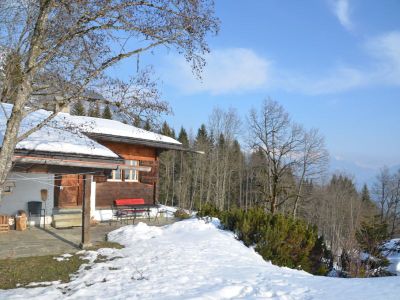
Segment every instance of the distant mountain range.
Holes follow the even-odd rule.
[[[330,165],[330,170],[331,174],[341,172],[353,177],[355,183],[357,187],[361,188],[365,182],[370,188],[374,182],[376,177],[381,169],[379,168],[371,168],[360,166],[357,164],[349,161],[341,160],[335,158],[331,158]],[[400,165],[396,165],[394,166],[390,166],[389,168],[392,173],[400,169]]]

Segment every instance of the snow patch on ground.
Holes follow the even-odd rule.
[[[108,234],[108,240],[114,242],[121,244],[127,247],[134,247],[139,241],[146,240],[162,235],[162,229],[159,227],[149,226],[144,223],[139,222],[136,226],[128,226],[120,228]],[[134,239],[131,238],[134,237]]]
[[[383,250],[382,254],[389,260],[390,264],[388,267],[388,271],[389,271],[400,276],[400,239],[392,239],[383,245]]]
[[[59,257],[54,257],[54,259],[60,262],[61,261],[69,261],[69,257],[70,259],[73,255],[67,253],[65,254],[64,254]]]
[[[207,222],[193,218],[162,227],[154,227],[141,223],[124,227],[110,233],[108,239],[126,246],[122,249],[104,249],[80,252],[89,260],[88,264],[83,264],[77,274],[73,275],[71,283],[65,284],[56,283],[49,286],[25,289],[21,288],[12,290],[0,291],[0,299],[121,299],[277,299],[398,299],[400,294],[399,279],[395,277],[360,279],[345,279],[313,276],[305,272],[275,266],[265,261],[252,249],[244,246],[232,233],[218,229],[218,221]],[[103,258],[100,263],[94,261],[99,257]]]

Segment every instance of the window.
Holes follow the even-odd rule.
[[[119,170],[112,170],[112,171],[108,177],[108,181],[122,181],[122,171],[118,169]]]
[[[136,169],[126,169],[124,173],[124,180],[127,181],[132,181],[137,182],[138,180],[138,170]],[[135,160],[127,160],[126,159],[125,164],[129,166],[133,166],[137,167],[139,164],[139,162]]]
[[[112,170],[112,171],[108,177],[107,181],[122,181],[122,177],[125,182],[137,182],[139,178],[138,177],[138,171],[139,170],[126,168],[124,171],[120,170],[121,169],[116,170]],[[135,160],[125,160],[125,166],[139,166],[139,162]]]
[[[14,191],[13,190],[15,187],[16,186],[15,181],[6,181],[3,187],[3,194],[10,194]]]

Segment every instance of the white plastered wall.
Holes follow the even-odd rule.
[[[42,209],[46,203],[46,224],[51,223],[51,217],[54,204],[54,174],[32,173],[27,173],[11,172],[7,179],[11,182],[15,182],[15,186],[10,194],[3,195],[0,201],[0,214],[15,215],[17,214],[18,210],[25,210],[28,214],[28,201],[41,201],[41,195],[40,191],[43,189],[48,189],[48,200],[42,204]],[[37,223],[40,220],[36,220]]]

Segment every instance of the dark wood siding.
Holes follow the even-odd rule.
[[[156,160],[157,156],[157,152],[155,148],[148,147],[146,146],[126,144],[120,143],[103,141],[99,141],[99,142],[119,155],[125,159],[129,160],[152,161]]]
[[[154,186],[137,182],[103,182],[101,183],[96,183],[96,208],[110,208],[114,200],[121,198],[143,198],[147,204],[154,204]]]
[[[122,157],[127,160],[138,160],[140,166],[151,166],[151,172],[139,172],[139,182],[119,182],[105,181],[105,177],[98,176],[95,178],[96,184],[96,208],[110,208],[114,200],[121,198],[143,198],[147,204],[154,204],[158,199],[158,168],[157,149],[145,146],[111,142],[99,141],[104,145]]]
[[[151,171],[149,172],[139,172],[139,181],[142,183],[153,185],[155,183],[157,183],[158,179],[158,171],[159,173],[158,166],[158,160],[154,161],[140,161],[139,165],[142,166],[147,166],[151,167]]]
[[[93,176],[96,183],[96,208],[110,208],[114,200],[121,198],[143,198],[147,204],[153,204],[157,202],[158,198],[158,173],[159,169],[157,155],[157,149],[144,146],[102,141],[99,142],[127,160],[138,160],[140,166],[151,166],[151,172],[139,172],[139,182],[128,182],[122,181],[118,182],[112,181],[107,181],[106,176],[97,175]],[[59,207],[74,207],[82,205],[82,178],[77,175],[65,175],[55,181],[58,186],[65,186],[62,190],[55,188],[55,204]]]

